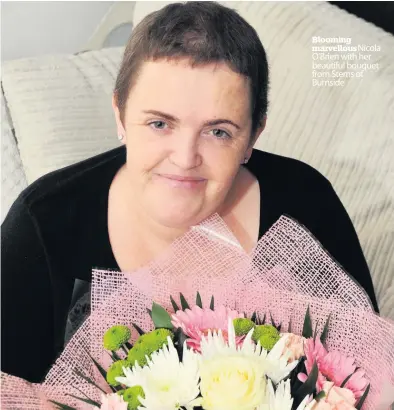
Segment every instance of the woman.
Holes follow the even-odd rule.
[[[75,279],[90,280],[92,267],[130,271],[152,260],[176,238],[214,213],[219,213],[248,252],[282,214],[290,215],[308,228],[331,254],[364,287],[377,309],[371,278],[352,223],[329,182],[314,169],[298,161],[253,150],[254,143],[265,127],[267,110],[268,68],[265,51],[254,29],[233,11],[214,2],[190,2],[185,4],[172,4],[146,17],[134,31],[127,46],[116,83],[113,100],[119,138],[124,142],[124,146],[45,176],[26,189],[15,202],[2,227],[2,370],[33,381],[40,381],[61,350],[65,325]]]

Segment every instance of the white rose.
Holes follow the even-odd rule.
[[[200,375],[201,379],[200,388],[202,396],[202,407],[206,410],[254,410],[264,401],[266,385],[266,379],[262,362],[255,357],[235,356],[219,356],[202,362],[200,369]]]

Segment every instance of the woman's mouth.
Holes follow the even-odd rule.
[[[207,181],[205,178],[197,177],[183,176],[171,174],[156,174],[162,181],[166,183],[175,188],[196,189],[200,187]]]

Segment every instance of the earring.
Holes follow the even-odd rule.
[[[246,157],[245,158],[243,163],[246,164],[247,164],[249,159]]]
[[[121,141],[122,141],[124,137],[123,136],[122,134],[118,134],[118,140]]]

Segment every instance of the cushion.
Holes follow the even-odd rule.
[[[3,62],[2,73],[2,85],[12,119],[25,172],[29,183],[46,173],[79,161],[113,148],[119,145],[116,133],[115,121],[111,107],[111,97],[118,68],[124,48],[113,48],[72,55],[61,55],[40,57]]]
[[[10,207],[22,190],[27,187],[27,182],[15,137],[13,132],[12,127],[3,93],[1,91],[1,114],[2,118],[1,145],[2,152],[1,171],[1,221],[2,223]]]

